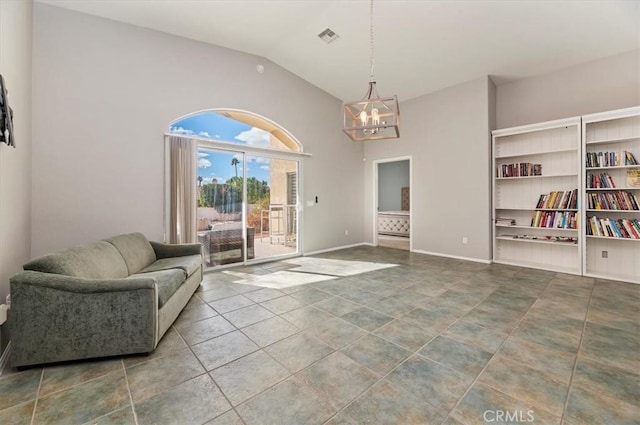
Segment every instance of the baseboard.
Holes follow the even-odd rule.
[[[440,253],[430,252],[422,250],[411,250],[411,252],[441,257],[443,257],[461,260],[476,262],[486,264],[492,264],[491,260],[487,260],[475,258],[465,257],[446,254]]]
[[[329,252],[346,249],[361,246],[373,246],[373,244],[363,242],[361,243],[354,244],[342,246],[329,248],[320,250],[312,251],[303,253],[303,256],[307,256],[319,254]]]
[[[6,365],[7,365],[9,358],[11,346],[11,342],[10,340],[0,358],[0,375],[1,377],[3,373]]]

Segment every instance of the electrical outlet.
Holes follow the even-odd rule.
[[[608,251],[603,250],[602,253],[602,258],[608,258]]]
[[[6,304],[8,308],[10,308],[11,302],[11,296],[9,293],[6,297]]]
[[[468,239],[467,237],[463,237],[462,239],[462,243],[464,244],[468,244]]]
[[[348,229],[345,229],[345,236],[348,236],[349,234],[349,233]]]

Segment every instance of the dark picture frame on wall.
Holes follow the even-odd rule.
[[[13,112],[8,104],[7,91],[4,78],[0,74],[0,143],[4,143],[15,148],[15,139],[13,129]]]

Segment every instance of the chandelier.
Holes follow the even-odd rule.
[[[397,96],[381,98],[377,93],[374,75],[374,39],[373,16],[373,0],[370,1],[370,80],[368,84],[368,89],[362,100],[342,103],[344,116],[343,130],[353,141],[363,141],[399,138],[399,110]]]

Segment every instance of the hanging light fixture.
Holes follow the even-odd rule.
[[[374,76],[374,39],[373,16],[373,0],[370,1],[370,80],[367,92],[362,100],[343,103],[344,120],[343,130],[353,141],[363,141],[387,139],[399,138],[399,110],[397,96],[380,98],[376,89],[376,82]]]

